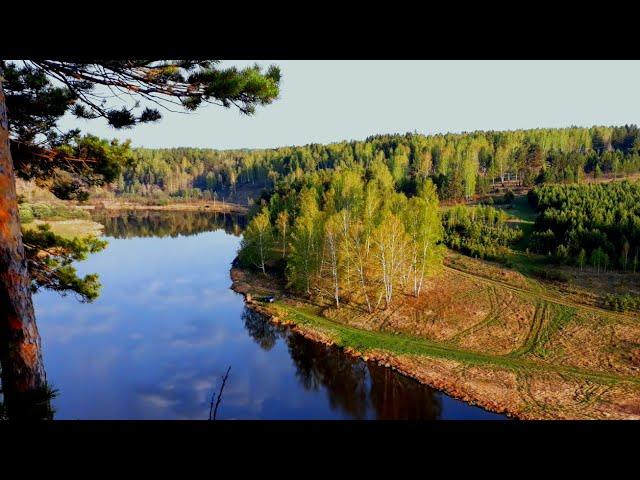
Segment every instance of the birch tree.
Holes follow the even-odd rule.
[[[266,263],[272,256],[274,242],[273,241],[273,230],[268,209],[264,207],[259,214],[254,217],[249,223],[243,237],[241,244],[241,258],[245,263],[248,262],[259,269],[266,275]]]
[[[315,189],[307,188],[300,191],[300,212],[295,220],[289,245],[289,254],[287,264],[288,285],[311,294],[311,280],[318,267],[319,254],[318,250],[319,244],[319,228],[318,221],[320,216]]]
[[[438,244],[443,240],[443,231],[439,213],[438,197],[433,182],[427,181],[420,189],[419,196],[411,198],[404,217],[406,229],[410,239],[410,270],[412,277],[412,291],[414,296],[418,296],[422,288],[425,276],[429,269],[440,262],[442,257],[442,249]]]
[[[378,303],[384,297],[386,309],[390,306],[393,298],[394,288],[400,276],[407,244],[406,233],[403,224],[396,215],[388,211],[383,214],[380,224],[373,230],[373,243],[375,247],[375,255],[377,259],[379,272],[379,281],[382,288]]]
[[[340,308],[340,276],[342,268],[341,255],[340,256],[342,237],[342,223],[339,214],[334,214],[327,219],[324,224],[324,246],[326,254],[324,256],[330,275],[331,281],[332,293],[336,308]]]
[[[284,210],[279,212],[277,217],[276,224],[277,228],[280,238],[282,249],[282,258],[286,258],[287,234],[288,227],[289,223],[289,216],[288,211]]]

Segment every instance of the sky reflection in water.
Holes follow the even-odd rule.
[[[107,220],[107,249],[76,265],[80,274],[98,272],[103,287],[100,297],[92,304],[80,304],[72,296],[64,297],[45,291],[34,296],[48,379],[61,392],[54,402],[57,419],[207,419],[212,392],[219,388],[220,378],[230,364],[231,370],[217,417],[221,419],[274,419],[457,418],[472,419],[505,418],[460,402],[387,369],[348,358],[335,349],[319,345],[275,327],[244,308],[242,297],[230,290],[229,269],[240,241],[238,224],[227,216],[225,228],[214,231],[213,215],[191,214],[168,215],[156,212],[151,215],[139,213]],[[154,231],[164,237],[153,237]]]

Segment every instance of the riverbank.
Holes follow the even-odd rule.
[[[481,279],[472,279],[446,268],[431,284],[420,302],[412,305],[410,301],[393,311],[371,315],[346,307],[337,310],[316,300],[293,297],[284,292],[281,280],[235,268],[231,269],[232,289],[244,295],[248,307],[312,340],[341,347],[348,353],[393,369],[457,398],[495,412],[523,419],[640,419],[640,359],[637,355],[638,325],[623,319],[574,310],[563,310],[550,300],[540,300],[532,293],[509,291],[498,285],[485,285]],[[274,303],[262,303],[259,298],[267,294],[277,296]],[[608,338],[603,335],[602,328],[609,330]]]
[[[132,202],[111,200],[98,200],[86,205],[78,205],[78,207],[87,210],[99,209],[112,210],[142,210],[165,211],[203,211],[221,213],[239,214],[243,215],[248,212],[248,208],[242,205],[217,201],[205,201],[183,202],[170,203],[161,205],[149,205],[136,202]]]

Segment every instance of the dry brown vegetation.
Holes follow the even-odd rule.
[[[234,287],[246,294],[258,291],[279,295],[276,304],[259,305],[265,313],[294,324],[303,334],[311,332],[327,335],[354,353],[391,367],[464,400],[477,403],[491,410],[508,413],[521,418],[640,418],[640,319],[575,302],[554,285],[537,281],[497,264],[450,254],[445,269],[430,279],[420,297],[405,296],[388,309],[372,314],[347,305],[337,309],[326,300],[291,298],[269,277],[233,270]]]

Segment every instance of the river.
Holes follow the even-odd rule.
[[[389,369],[346,356],[336,348],[320,345],[274,325],[245,308],[242,296],[230,290],[229,269],[241,239],[244,218],[193,212],[139,212],[100,214],[95,218],[105,224],[106,249],[77,264],[79,274],[98,273],[103,286],[99,298],[92,303],[80,303],[71,295],[64,297],[49,291],[37,292],[34,299],[48,381],[60,392],[53,402],[56,419],[209,419],[212,395],[220,390],[222,375],[231,367],[217,412],[217,419],[502,419],[506,418],[452,398]]]

